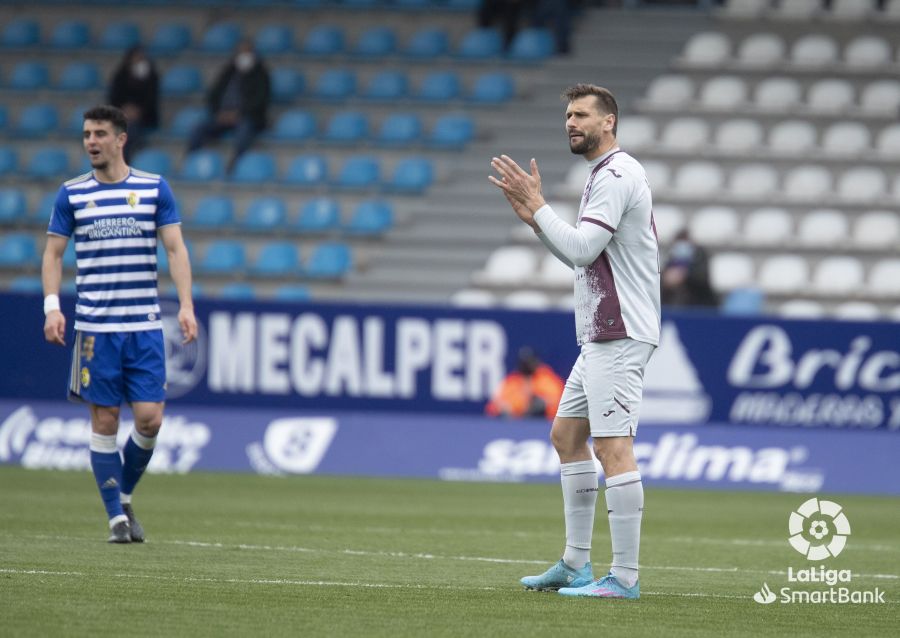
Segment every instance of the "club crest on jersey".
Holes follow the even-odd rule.
[[[81,356],[82,360],[91,361],[94,356],[95,336],[85,336],[82,342],[81,349]]]
[[[137,194],[133,192],[129,192],[127,199],[127,202],[131,208],[135,208],[139,201],[139,198]]]
[[[80,375],[81,377],[81,387],[89,387],[91,379],[89,369],[86,367],[82,367]]]

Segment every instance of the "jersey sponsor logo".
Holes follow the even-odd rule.
[[[89,240],[108,239],[113,239],[133,237],[143,237],[143,232],[137,220],[133,217],[110,217],[106,218],[95,219],[91,224],[89,229],[86,234]]]

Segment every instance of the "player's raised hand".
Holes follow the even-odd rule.
[[[532,214],[546,203],[543,198],[541,190],[541,178],[537,166],[536,160],[532,159],[530,163],[531,173],[526,172],[516,162],[506,155],[492,158],[491,165],[501,178],[489,176],[489,180],[496,186],[504,191],[508,199],[513,200],[525,206],[528,210]]]
[[[185,308],[181,308],[178,313],[177,317],[183,334],[183,344],[187,344],[196,339],[198,332],[198,326],[192,309]]]
[[[45,338],[48,342],[60,345],[65,347],[65,326],[66,322],[65,317],[60,310],[50,311],[45,318],[44,332]]]

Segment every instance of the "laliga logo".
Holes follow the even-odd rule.
[[[789,516],[790,545],[798,552],[805,555],[809,561],[817,561],[838,556],[844,548],[847,538],[851,532],[849,522],[840,505],[831,501],[810,498]]]

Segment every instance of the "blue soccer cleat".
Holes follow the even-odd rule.
[[[640,599],[640,590],[639,583],[635,583],[634,587],[627,588],[620,584],[610,572],[608,575],[598,580],[579,587],[567,587],[558,589],[558,593],[565,596],[586,597],[614,598],[625,599]]]
[[[590,584],[593,577],[589,561],[583,568],[576,570],[570,567],[561,559],[541,575],[524,577],[519,581],[528,589],[542,591],[555,591],[565,587],[577,588]]]

